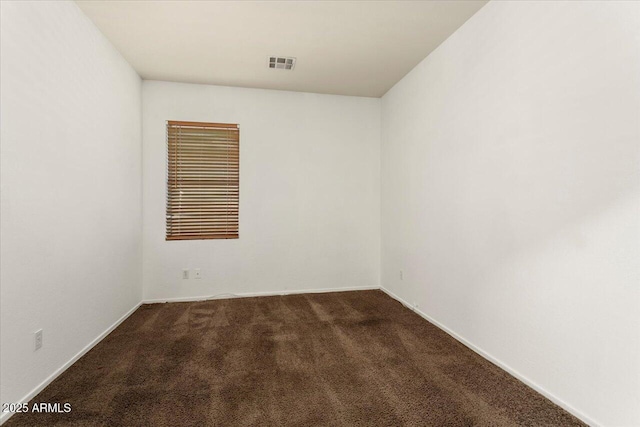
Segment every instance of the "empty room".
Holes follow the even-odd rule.
[[[640,1],[114,1],[1,1],[0,6],[0,421],[3,426],[434,426],[583,426],[640,427]]]

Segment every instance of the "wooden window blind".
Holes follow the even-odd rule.
[[[166,220],[166,240],[227,239],[238,239],[239,183],[239,130],[237,124],[230,124],[172,121],[167,121],[168,164]]]

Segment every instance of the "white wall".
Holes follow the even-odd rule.
[[[382,98],[382,285],[485,352],[507,365],[593,421],[612,426],[640,425],[640,202],[640,2],[490,2]]]
[[[226,293],[250,293],[379,286],[380,206],[382,214],[382,285],[563,402],[586,419],[607,425],[640,425],[640,217],[640,4],[631,2],[491,2],[389,92],[382,100],[382,149],[380,153],[380,100],[372,99],[155,82],[142,84],[144,139],[141,171],[140,79],[72,2],[1,3],[1,168],[0,267],[1,375],[0,402],[18,402],[140,301],[146,299],[186,298]],[[240,240],[165,242],[164,237],[165,167],[165,119],[240,123],[241,129]],[[34,353],[32,331],[44,327],[44,348]],[[202,268],[203,279],[181,280],[181,269]],[[382,163],[382,200],[380,204],[380,159]],[[141,197],[145,223],[141,236]]]
[[[380,241],[379,237],[380,99],[145,81],[143,85],[143,192],[144,299],[185,298],[230,293],[234,294],[335,288],[379,286]],[[166,120],[176,120],[238,123],[240,127],[240,187],[239,240],[165,241],[166,141]],[[201,268],[202,279],[181,280],[182,268]]]
[[[18,402],[141,301],[141,79],[73,2],[5,2],[0,5],[1,99],[1,175],[0,265],[1,299],[1,379],[0,402]],[[44,347],[35,353],[33,331],[43,327]]]

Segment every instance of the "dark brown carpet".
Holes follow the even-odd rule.
[[[145,305],[44,390],[31,402],[69,402],[73,406],[70,414],[16,414],[7,422],[6,427],[67,425],[80,426],[289,426],[563,426],[584,425],[569,414],[380,291],[348,292],[234,299],[200,302]]]

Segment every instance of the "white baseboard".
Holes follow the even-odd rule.
[[[13,403],[27,403],[73,364],[90,350],[110,333],[132,314],[143,304],[141,302],[137,304],[103,332],[75,355],[68,361],[32,390],[18,402]],[[6,422],[14,413],[8,412],[3,412],[0,416],[0,425]]]
[[[406,301],[384,287],[367,287],[330,288],[289,291],[277,291],[233,294],[224,294],[209,296],[168,298],[144,300],[136,305],[57,370],[20,400],[20,403],[29,401],[47,386],[69,367],[79,359],[103,339],[125,320],[143,304],[174,302],[186,302],[228,298],[241,298],[263,296],[271,296],[297,294],[320,293],[365,290],[381,290],[391,297],[399,302],[442,330],[467,347],[504,370],[556,404],[592,427],[599,427],[599,423],[589,417],[546,390],[528,378],[498,359],[473,344],[447,327],[420,310],[413,307]],[[14,413],[1,413],[0,418],[0,425],[7,421]]]
[[[142,304],[148,304],[174,302],[185,302],[202,301],[218,299],[241,298],[267,296],[277,296],[298,294],[319,293],[341,292],[346,291],[373,290],[380,290],[380,287],[376,286],[365,286],[361,287],[352,287],[330,288],[299,290],[288,290],[246,293],[240,293],[236,294],[224,293],[215,295],[188,297],[180,297],[153,299],[147,299],[142,301]]]
[[[587,424],[593,427],[598,427],[601,425],[583,413],[549,392],[539,385],[506,364],[470,342],[458,334],[430,316],[416,308],[397,295],[383,287],[379,288],[388,295],[436,326],[473,351],[488,360],[533,389],[557,405]]]

